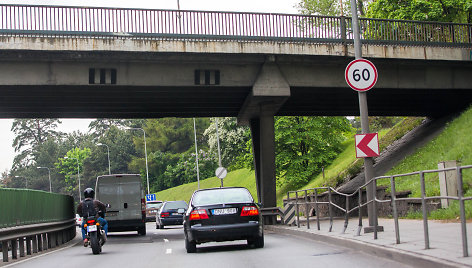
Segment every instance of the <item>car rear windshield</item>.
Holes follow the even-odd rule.
[[[171,202],[168,202],[166,203],[164,208],[165,210],[172,209],[177,209],[182,208],[186,209],[187,207],[187,203],[184,201],[175,201]]]
[[[201,206],[213,204],[217,204],[240,203],[252,203],[253,199],[249,192],[244,188],[229,188],[225,189],[221,189],[207,190],[200,191],[195,193],[192,200],[192,204],[195,206]]]
[[[163,203],[147,203],[146,206],[148,208],[157,208],[157,209],[161,207]]]

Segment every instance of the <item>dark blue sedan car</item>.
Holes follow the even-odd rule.
[[[239,240],[247,240],[248,244],[257,248],[262,248],[264,245],[263,224],[261,215],[258,207],[250,193],[246,188],[240,187],[227,187],[223,188],[217,188],[198,190],[193,193],[189,206],[184,219],[185,245],[188,253],[192,253],[196,252],[196,245],[202,243],[215,241],[217,242]]]

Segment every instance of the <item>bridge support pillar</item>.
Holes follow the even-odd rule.
[[[250,126],[253,144],[254,162],[258,200],[262,203],[265,208],[272,207],[276,207],[276,188],[275,165],[275,145],[274,116],[280,108],[290,96],[290,87],[287,81],[277,65],[275,56],[268,56],[260,70],[251,92],[247,97],[238,116],[238,124]],[[264,220],[265,224],[276,224],[276,215],[265,215]]]

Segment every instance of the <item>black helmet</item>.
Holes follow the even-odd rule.
[[[95,194],[94,190],[91,188],[86,188],[84,191],[84,197],[87,198],[91,198],[93,199]]]

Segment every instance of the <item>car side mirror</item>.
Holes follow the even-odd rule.
[[[185,212],[185,209],[181,208],[179,208],[177,212],[180,213],[180,214]]]

